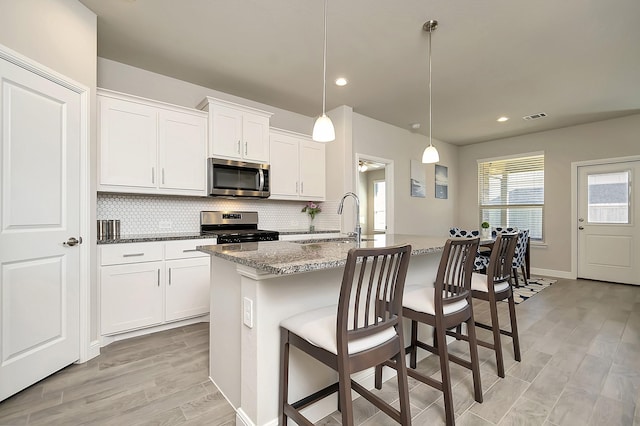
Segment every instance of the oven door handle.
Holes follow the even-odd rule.
[[[264,191],[265,180],[264,177],[264,171],[263,169],[259,169],[259,191]]]

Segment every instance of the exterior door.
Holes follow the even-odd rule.
[[[606,164],[583,166],[578,167],[578,277],[582,278],[640,285],[640,210],[637,203],[640,198],[640,186],[636,183],[640,174],[640,161],[631,161]]]
[[[0,357],[0,401],[36,382],[80,358],[79,310],[80,306],[80,249],[71,237],[80,243],[80,156],[82,95],[0,57]]]

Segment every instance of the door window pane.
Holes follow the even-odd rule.
[[[385,181],[374,181],[374,231],[386,231],[386,204]]]
[[[593,174],[588,174],[588,222],[593,223],[622,224],[628,224],[629,220],[630,198],[629,199],[630,175],[629,171]]]

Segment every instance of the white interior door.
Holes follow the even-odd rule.
[[[81,95],[50,80],[0,58],[0,186],[1,190],[0,207],[0,401],[79,359],[79,282],[80,276],[79,247],[69,238],[74,237],[80,242],[80,179]]]
[[[640,185],[634,183],[640,175],[640,160],[606,164],[582,166],[578,167],[578,277],[582,278],[640,285],[640,211],[637,205],[640,194]]]

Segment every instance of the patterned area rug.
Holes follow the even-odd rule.
[[[517,304],[521,303],[530,298],[534,296],[539,292],[558,281],[555,279],[532,276],[528,281],[528,285],[519,287],[520,288],[513,287],[514,298],[514,302]],[[523,278],[520,274],[519,281],[521,284],[525,282]]]

